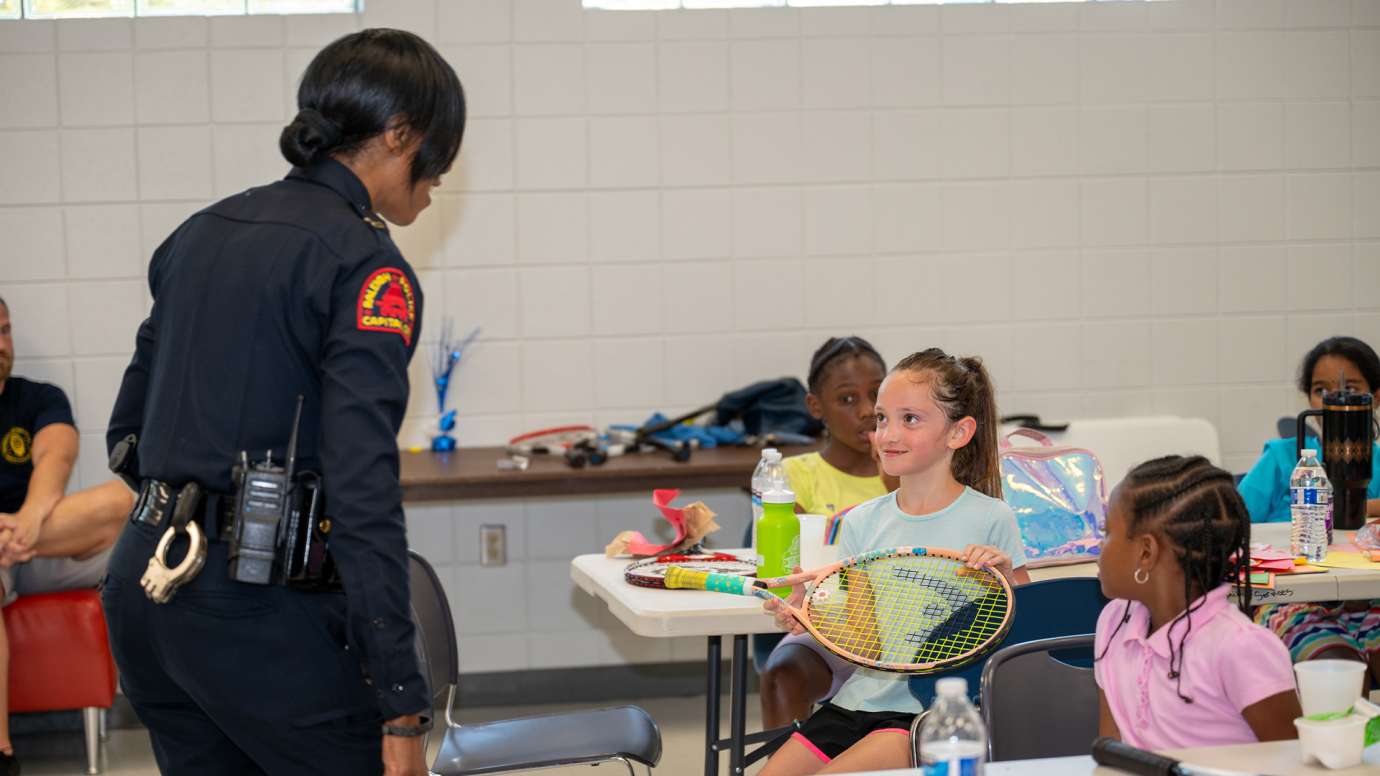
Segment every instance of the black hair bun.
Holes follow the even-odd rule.
[[[284,128],[280,136],[280,150],[287,160],[297,166],[306,166],[325,157],[329,153],[340,145],[344,137],[342,130],[339,125],[327,118],[314,108],[302,108],[291,123]]]

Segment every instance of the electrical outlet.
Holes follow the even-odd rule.
[[[506,525],[480,525],[480,558],[482,566],[506,566]]]

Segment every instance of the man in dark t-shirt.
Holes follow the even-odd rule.
[[[117,478],[65,496],[65,492],[78,453],[78,436],[69,402],[60,387],[13,376],[14,349],[8,305],[0,298],[0,602],[7,605],[20,595],[94,586],[103,574],[109,550],[124,524],[133,503],[133,493]],[[9,736],[6,692],[0,691],[0,776],[17,771]],[[8,640],[0,618],[0,688],[8,687]]]

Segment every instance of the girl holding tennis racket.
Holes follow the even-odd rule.
[[[998,422],[993,384],[979,357],[955,358],[934,347],[903,359],[882,382],[876,406],[875,442],[886,474],[900,478],[899,490],[856,506],[843,524],[839,542],[844,558],[883,548],[909,546],[956,549],[969,568],[996,570],[1014,585],[1029,582],[1019,531],[1012,511],[1001,499],[997,438]],[[769,760],[760,776],[797,776],[909,767],[910,762],[909,727],[922,705],[910,694],[905,675],[858,668],[829,703],[824,704]],[[804,628],[778,601],[764,604],[783,628],[799,634]],[[805,592],[797,586],[789,602],[799,605]]]

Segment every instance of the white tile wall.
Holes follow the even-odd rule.
[[[55,208],[23,208],[0,209],[0,233],[7,234],[7,249],[0,253],[0,271],[9,282],[59,280],[64,277],[64,233],[62,212]]]
[[[450,176],[452,191],[464,190],[485,191],[512,189],[514,177],[514,143],[511,119],[476,119],[467,123],[462,150],[457,160],[458,171]]]
[[[589,214],[590,257],[596,261],[645,261],[657,259],[660,254],[660,201],[658,192],[652,190],[603,192],[591,194],[588,201]]]
[[[1210,103],[1152,105],[1148,107],[1147,122],[1147,168],[1152,173],[1210,170],[1214,168],[1216,149],[1214,109]]]
[[[58,111],[57,71],[54,56],[42,54],[5,53],[0,55],[0,65],[7,73],[24,73],[27,77],[10,77],[0,83],[0,104],[6,105],[6,110],[0,116],[0,124],[3,128],[48,127],[57,123]]]
[[[654,113],[657,108],[657,49],[649,43],[591,44],[586,50],[587,105],[590,113]]]
[[[442,46],[442,53],[458,72],[485,72],[484,79],[471,79],[465,84],[467,115],[477,117],[504,116],[513,113],[513,53],[509,46],[476,45],[472,46]]]
[[[72,52],[59,55],[59,89],[62,123],[66,126],[95,126],[128,125],[134,122],[133,78],[132,55],[127,52]]]
[[[427,333],[447,314],[463,329],[482,324],[485,333],[460,368],[454,397],[464,441],[495,442],[539,423],[639,420],[651,411],[687,408],[763,376],[801,372],[819,340],[844,331],[869,335],[890,360],[931,343],[984,355],[997,379],[1003,411],[1032,410],[1055,416],[1165,412],[1200,414],[1218,424],[1227,465],[1248,467],[1277,418],[1300,404],[1290,379],[1301,351],[1326,334],[1354,333],[1380,341],[1380,5],[1373,0],[1190,0],[1143,4],[1056,4],[623,13],[582,12],[572,0],[375,0],[364,17],[160,19],[0,23],[0,70],[19,75],[0,82],[0,230],[11,238],[0,256],[1,290],[15,316],[20,372],[55,380],[72,391],[85,443],[78,480],[101,478],[101,430],[147,299],[147,256],[182,219],[211,200],[282,174],[275,134],[290,112],[298,74],[319,45],[364,23],[409,26],[438,43],[467,84],[471,114],[461,158],[423,219],[395,234],[428,285]],[[432,550],[454,590],[503,589],[504,601],[456,595],[468,671],[698,657],[700,648],[633,638],[569,586],[562,562],[574,546],[594,552],[621,528],[654,529],[644,496],[533,502],[491,502],[413,507],[414,542]],[[508,525],[510,566],[480,569],[474,539],[485,521]],[[434,408],[421,363],[403,441],[422,442]],[[726,536],[742,530],[740,496],[719,492]],[[571,649],[556,655],[529,631],[555,632]]]
[[[53,134],[61,138],[61,176],[63,196],[66,202],[120,201],[136,200],[138,196],[138,182],[136,172],[135,130],[127,128],[110,129],[72,129]],[[39,192],[46,188],[42,181],[37,181]],[[23,185],[28,186],[36,182],[29,178]]]
[[[135,98],[135,117],[140,124],[177,123],[201,123],[209,120],[209,57],[204,49],[141,52],[135,55],[133,86]]]
[[[290,165],[275,151],[282,126],[277,123],[254,123],[250,124],[217,124],[212,127],[213,165],[213,177],[216,196],[227,197],[253,186],[258,186],[285,175]],[[400,244],[415,232],[419,233],[423,230],[425,221],[438,217],[434,211],[422,216],[407,236],[400,239]],[[414,264],[426,264],[425,257],[410,249],[407,255],[415,257]]]
[[[207,155],[207,149],[212,146],[210,127],[205,125],[159,126],[141,127],[137,133],[140,197],[145,200],[205,200],[211,198],[214,188],[212,177],[212,157]]]
[[[730,47],[730,102],[733,109],[743,111],[784,109],[798,107],[800,103],[802,74],[800,44],[797,40],[755,40],[732,43]]]

